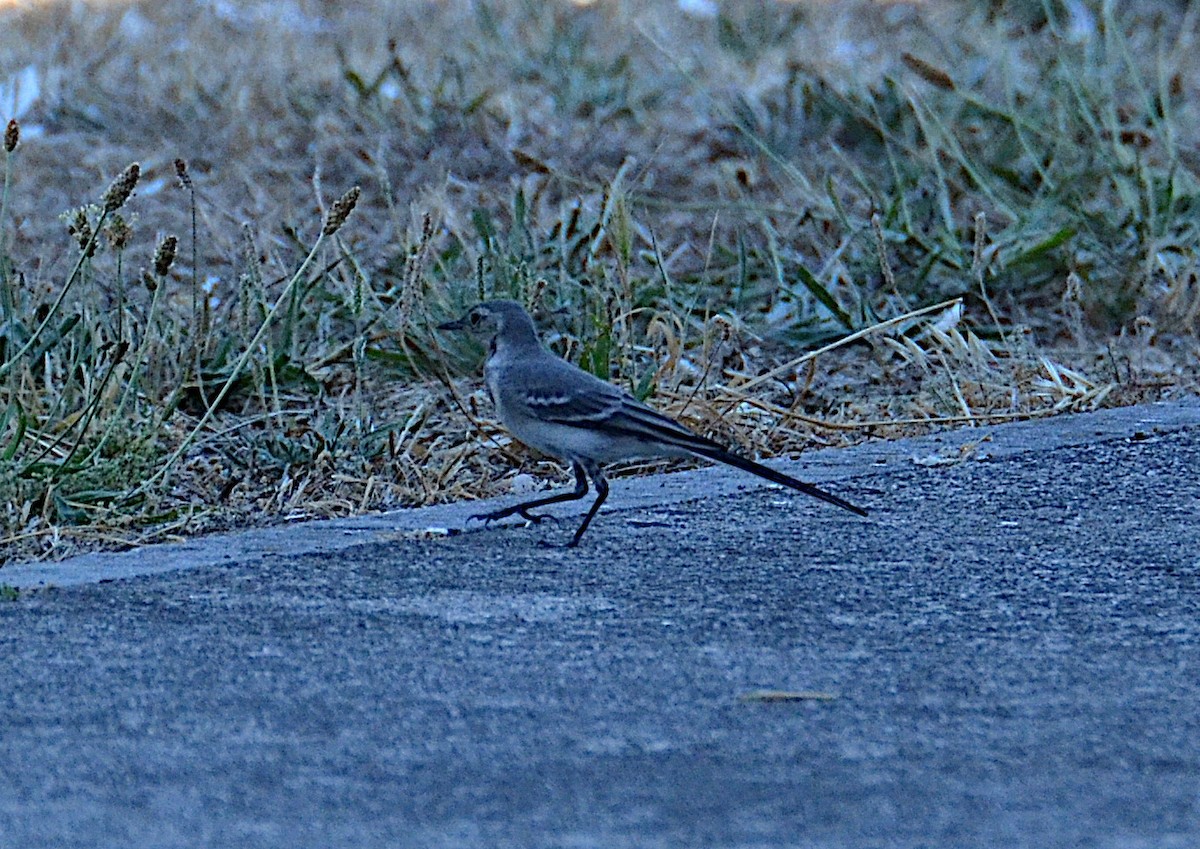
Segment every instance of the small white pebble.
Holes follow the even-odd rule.
[[[523,473],[513,477],[510,483],[510,491],[514,494],[522,494],[532,492],[539,488],[539,483],[538,479],[531,475]]]

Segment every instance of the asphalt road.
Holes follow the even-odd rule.
[[[940,847],[1200,847],[1200,406],[1196,402],[979,430],[806,458],[807,475],[873,511],[868,521],[740,475],[718,470],[614,483],[612,500],[577,551],[538,546],[570,537],[572,521],[422,539],[421,527],[457,524],[479,504],[318,526],[46,567],[3,567],[0,584],[29,587],[0,609],[0,847]],[[804,694],[792,701],[754,699],[758,690]]]

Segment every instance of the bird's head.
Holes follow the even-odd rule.
[[[506,344],[523,344],[531,341],[537,345],[536,333],[532,320],[524,308],[518,302],[506,300],[495,300],[480,303],[470,308],[462,317],[438,325],[438,330],[451,331],[463,330],[494,339]]]

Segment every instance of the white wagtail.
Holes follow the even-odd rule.
[[[736,454],[637,401],[633,396],[556,356],[540,344],[532,319],[519,303],[498,299],[473,306],[462,318],[439,325],[440,330],[469,330],[490,336],[489,352],[484,369],[486,384],[500,420],[516,439],[542,452],[570,462],[577,482],[574,490],[472,517],[489,522],[517,514],[536,524],[546,517],[528,512],[542,506],[586,497],[589,476],[598,494],[568,546],[576,546],[609,492],[600,464],[640,458],[694,456],[725,463],[863,516],[866,511],[830,493]]]

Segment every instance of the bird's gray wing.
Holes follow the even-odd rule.
[[[567,373],[543,373],[540,379],[529,379],[524,399],[527,408],[535,417],[548,422],[602,432],[615,436],[636,438],[691,451],[700,451],[723,448],[719,444],[695,434],[683,424],[643,404],[621,389],[573,367]]]
[[[719,444],[698,435],[681,423],[637,401],[632,396],[624,395],[619,409],[604,426],[612,432],[654,441],[690,451],[701,451],[724,448]]]
[[[556,374],[552,371],[527,376],[521,399],[523,405],[533,417],[548,422],[584,428],[598,427],[618,413],[622,405],[622,392],[616,387],[599,380],[584,372],[572,370]]]

